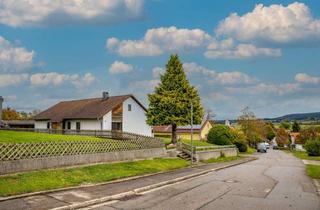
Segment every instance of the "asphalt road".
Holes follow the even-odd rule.
[[[292,156],[281,151],[277,151],[269,150],[267,154],[259,154],[259,159],[251,162],[204,175],[190,180],[144,193],[140,195],[123,200],[106,203],[86,208],[87,209],[105,210],[124,209],[159,209],[163,210],[170,209],[178,210],[199,209],[256,210],[285,210],[289,209],[304,210],[320,210],[320,200],[316,193],[316,190],[311,179],[305,173],[305,167],[302,161]]]

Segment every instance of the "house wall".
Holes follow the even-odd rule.
[[[74,130],[76,129],[76,122],[80,122],[80,126],[81,130],[101,130],[101,121],[96,119],[97,120],[67,120],[66,123],[66,130],[67,128],[67,123],[70,122],[71,122],[71,129]]]
[[[47,129],[47,122],[49,121],[35,121],[35,129]]]
[[[129,132],[148,136],[152,136],[152,128],[146,122],[145,110],[133,99],[129,98],[123,102],[123,131],[125,132]],[[128,111],[128,105],[131,104],[131,111]]]
[[[177,134],[178,138],[179,139],[191,139],[191,133],[179,133]],[[200,136],[199,133],[195,132],[193,134],[193,140],[200,140]]]
[[[209,121],[206,121],[205,126],[204,124],[201,130],[201,134],[200,132],[201,139],[206,140],[207,140],[207,136],[210,130],[213,126],[212,125]]]
[[[112,113],[111,111],[109,112],[105,115],[103,117],[103,130],[111,130],[112,128]]]

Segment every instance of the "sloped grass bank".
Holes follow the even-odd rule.
[[[0,130],[0,143],[18,143],[39,142],[60,141],[80,141],[93,140],[97,141],[102,140],[106,140],[104,139],[91,136],[70,135],[54,134],[42,133],[28,132],[18,131],[14,131]]]
[[[171,170],[189,166],[189,162],[181,159],[173,158],[158,158],[158,159],[116,163],[106,164],[102,164],[90,166],[75,168],[63,169],[47,170],[17,174],[0,177],[0,196],[6,196],[15,195],[34,192],[68,187],[77,186],[84,184],[97,183],[105,182],[123,178]]]

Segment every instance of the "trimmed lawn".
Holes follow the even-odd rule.
[[[193,142],[194,147],[195,146],[213,146],[214,144],[209,143],[205,141],[195,140]],[[157,136],[154,137],[160,138],[164,140],[166,146],[169,146],[167,145],[171,144],[171,137]],[[191,144],[191,140],[189,139],[182,139],[177,141],[180,141],[187,144]]]
[[[306,152],[298,151],[290,151],[294,156],[301,159],[312,160],[319,160],[320,162],[320,156],[309,156]]]
[[[97,183],[105,182],[122,178],[158,172],[181,168],[189,166],[189,162],[178,158],[159,158],[151,160],[144,160],[131,162],[127,162],[104,164],[76,168],[64,169],[47,170],[32,172],[28,172],[19,174],[0,177],[0,196],[7,196],[40,191],[74,186],[78,186],[82,184]]]
[[[214,146],[214,144],[209,143],[205,141],[195,140],[193,140],[193,145],[196,146]],[[191,140],[185,139],[180,140],[184,143],[192,145],[191,144]]]
[[[232,161],[244,158],[244,157],[239,156],[236,156],[232,157],[224,157],[214,158],[203,161],[201,162],[208,163],[212,163],[227,162]]]
[[[242,152],[239,154],[252,154],[256,152],[256,149],[251,147],[248,147],[247,151],[246,152]]]
[[[318,165],[306,165],[306,170],[308,175],[313,178],[318,179],[320,179],[320,166]]]
[[[78,141],[93,140],[97,141],[98,140],[105,140],[105,139],[89,136],[66,135],[57,134],[37,133],[32,132],[12,131],[0,130],[0,143],[18,143],[37,142],[58,141]]]

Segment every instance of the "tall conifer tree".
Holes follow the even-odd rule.
[[[148,95],[149,103],[149,108],[147,112],[147,120],[148,124],[153,125],[172,125],[172,143],[176,144],[177,139],[177,135],[176,131],[178,125],[189,125],[191,120],[191,102],[193,106],[193,122],[197,124],[201,123],[204,111],[201,102],[197,89],[193,86],[191,86],[187,78],[183,69],[183,65],[179,59],[178,55],[171,55],[169,60],[166,66],[166,72],[162,75],[160,77],[161,82],[155,89],[154,93]]]

